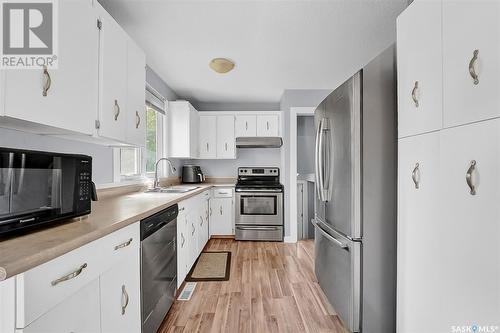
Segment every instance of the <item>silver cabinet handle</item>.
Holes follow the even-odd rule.
[[[122,315],[125,315],[125,311],[129,303],[129,296],[126,290],[125,285],[122,285]]]
[[[138,129],[141,123],[141,118],[138,111],[136,111],[136,129]]]
[[[475,64],[478,58],[478,56],[479,50],[477,49],[473,51],[473,56],[469,63],[469,73],[472,78],[475,86],[479,84],[478,74],[476,72],[475,68]]]
[[[43,74],[45,78],[45,81],[43,87],[43,96],[46,97],[51,86],[51,77],[46,66],[44,64],[43,69]]]
[[[223,209],[221,205],[220,208],[220,215],[223,215]]]
[[[212,208],[210,207],[209,211],[209,215],[212,216]]]
[[[87,267],[87,263],[83,263],[79,268],[68,274],[51,282],[51,285],[54,286],[62,282],[70,280],[80,275],[85,268]]]
[[[415,81],[414,86],[412,90],[412,98],[416,108],[420,107],[419,106],[419,102],[417,96],[416,97],[417,90],[419,87],[419,82],[417,81]]]
[[[193,228],[192,232],[192,236],[193,236],[195,232],[195,227],[193,222],[192,225],[192,230]]]
[[[248,130],[248,120],[247,122],[246,120],[245,125],[246,130]]]
[[[269,132],[269,121],[267,121],[266,124],[267,129]]]
[[[475,170],[476,166],[476,161],[474,160],[473,159],[470,163],[470,165],[466,173],[466,182],[470,189],[470,194],[472,195],[476,195],[476,186],[473,184],[472,175]]]
[[[115,99],[114,104],[114,108],[115,112],[114,115],[114,119],[116,122],[120,114],[120,107],[117,100]]]
[[[183,208],[179,208],[179,212],[182,211],[186,210],[185,209],[185,207],[181,207]]]
[[[315,228],[321,232],[325,237],[332,241],[341,248],[347,251],[349,251],[349,247],[348,245],[343,243],[330,235],[325,231],[316,223],[314,219],[312,219],[311,222]]]
[[[203,218],[204,217],[200,216],[200,228],[203,224]]]
[[[184,248],[185,240],[185,238],[182,232],[181,233],[181,240],[182,238],[181,243],[181,248]]]
[[[209,144],[207,141],[206,146],[207,153],[209,150]]]
[[[133,240],[133,238],[131,238],[125,242],[122,243],[114,247],[114,249],[115,251],[125,247],[129,246]]]
[[[415,185],[415,189],[419,189],[420,173],[419,167],[419,163],[416,163],[412,173],[412,179]]]
[[[228,149],[228,145],[226,141],[225,146],[225,151],[229,150]]]

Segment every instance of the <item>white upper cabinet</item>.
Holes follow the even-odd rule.
[[[236,137],[253,137],[257,135],[257,116],[255,115],[238,115],[236,116],[235,127],[235,133]]]
[[[146,115],[145,100],[145,91],[146,81],[145,74],[146,58],[144,52],[128,37],[127,46],[127,110],[126,110],[128,119],[126,133],[126,142],[138,146],[145,146]]]
[[[97,27],[96,17],[90,0],[76,0],[72,1],[59,1],[58,68],[45,70],[41,68],[34,70],[5,70],[4,115],[10,117],[49,126],[90,136],[94,133],[94,122],[96,118],[98,93],[98,45],[99,31]],[[59,134],[56,129],[42,128],[36,132],[44,134]]]
[[[174,101],[169,103],[169,125],[168,138],[169,156],[175,158],[198,158],[200,149],[199,144],[199,117],[198,112],[188,101]]]
[[[279,136],[279,118],[277,115],[273,115],[267,116],[266,116],[261,115],[257,116],[257,136],[270,137],[274,137]]]
[[[217,116],[200,116],[199,142],[200,150],[200,159],[215,159],[217,156],[217,148],[216,150],[217,143]]]
[[[120,141],[125,141],[126,137],[125,133],[127,126],[128,118],[126,114],[127,102],[127,36],[123,30],[111,16],[97,3],[95,3],[101,23],[100,40],[100,74],[99,72],[100,84],[99,121],[100,123],[98,132],[99,136]]]
[[[442,129],[442,36],[441,22],[442,6],[441,1],[415,1],[397,18],[397,54],[398,76],[398,136],[403,137]],[[461,22],[466,27],[462,29],[467,29],[468,24]],[[461,36],[456,42],[462,41]]]
[[[236,158],[235,133],[235,119],[233,115],[229,115],[225,116],[217,116],[217,157],[223,159],[232,159]]]
[[[444,102],[444,126],[449,127],[500,116],[500,49],[499,45],[500,35],[500,1],[443,1],[443,28]]]

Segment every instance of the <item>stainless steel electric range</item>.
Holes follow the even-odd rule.
[[[279,168],[271,167],[240,167],[238,170],[238,179],[235,190],[236,194],[235,217],[235,240],[241,240],[264,241],[283,241],[283,186],[279,181],[280,175]]]

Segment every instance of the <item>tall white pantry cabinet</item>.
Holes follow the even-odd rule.
[[[460,327],[478,326],[475,330],[500,327],[500,118],[500,1],[459,1],[415,0],[399,17],[397,23],[398,57],[398,254],[397,331],[402,333],[439,332],[452,332]]]

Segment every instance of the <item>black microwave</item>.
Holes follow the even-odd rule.
[[[95,198],[95,187],[92,181],[92,158],[86,155],[66,154],[23,150],[0,147],[0,235],[5,233],[89,214],[91,210],[91,199]]]

